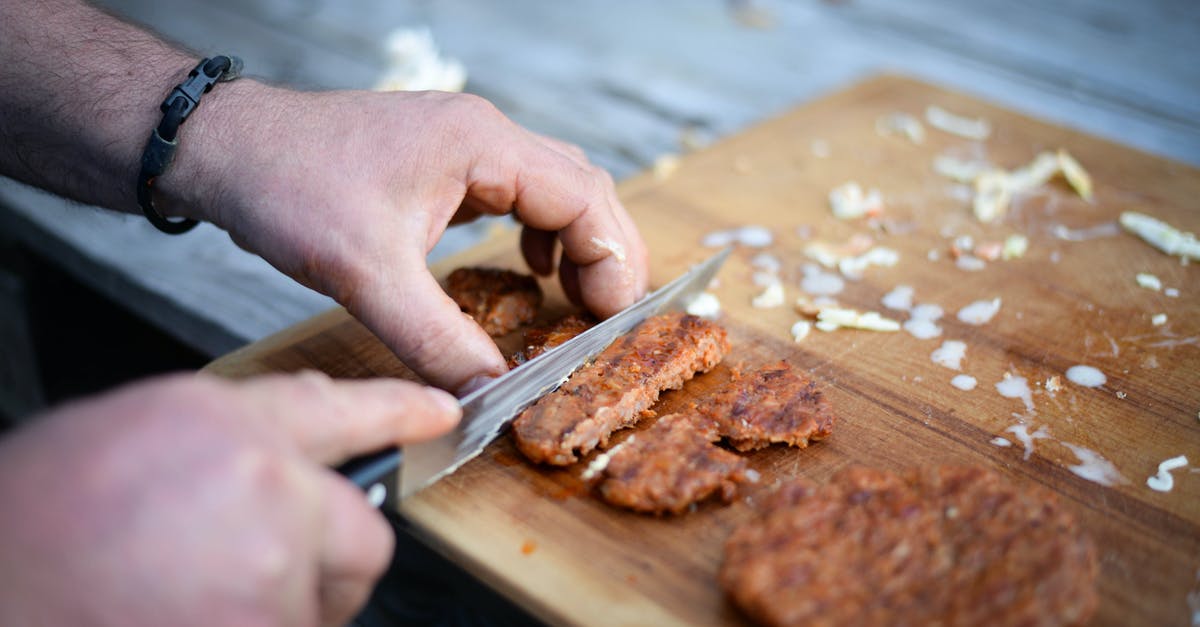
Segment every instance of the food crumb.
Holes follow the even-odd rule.
[[[830,307],[821,309],[818,314],[818,321],[815,325],[819,330],[830,332],[842,327],[887,332],[893,332],[900,330],[900,323],[894,320],[883,317],[876,312],[871,311],[863,313],[850,309]]]
[[[1164,325],[1167,321],[1167,315],[1164,313],[1160,313],[1152,316],[1151,321],[1154,326],[1160,326]]]
[[[1157,475],[1149,477],[1146,482],[1147,486],[1151,489],[1161,492],[1168,492],[1172,490],[1174,485],[1174,479],[1170,472],[1187,466],[1189,462],[1186,456],[1181,455],[1165,460],[1158,465],[1158,470]]]
[[[1053,394],[1054,393],[1060,391],[1062,388],[1061,380],[1056,374],[1047,379],[1044,385],[1045,389]]]
[[[964,160],[948,155],[939,155],[933,159],[933,169],[935,173],[957,182],[966,184],[971,183],[982,173],[992,168],[988,163],[980,161],[972,161]]]
[[[929,319],[913,317],[903,323],[903,329],[915,338],[921,340],[932,339],[941,335],[942,331],[941,327],[934,321]]]
[[[1023,257],[1028,249],[1028,238],[1020,234],[1011,234],[1004,241],[1002,252],[1002,259],[1007,260]]]
[[[977,385],[977,381],[975,377],[964,374],[959,374],[952,378],[951,384],[958,389],[965,391],[972,391]]]
[[[794,341],[799,342],[810,334],[812,327],[812,323],[806,320],[799,320],[791,327],[790,331],[794,339]]]
[[[1137,273],[1135,278],[1138,285],[1142,287],[1156,292],[1161,290],[1162,288],[1161,280],[1155,275],[1147,273]]]
[[[536,542],[530,539],[526,539],[521,545],[520,550],[523,555],[530,555],[536,551],[537,547]]]
[[[1047,439],[1050,437],[1045,426],[1039,427],[1034,433],[1029,433],[1027,425],[1023,424],[1019,424],[1008,427],[1006,431],[1014,434],[1017,440],[1022,443],[1024,450],[1024,454],[1023,459],[1028,460],[1032,455],[1034,448],[1034,441],[1038,439]]]
[[[898,285],[893,289],[882,297],[881,302],[884,306],[894,310],[908,311],[912,309],[914,291],[913,287],[906,285]]]
[[[980,258],[989,261],[995,261],[1001,257],[1004,245],[1000,242],[981,242],[974,248],[974,254]]]
[[[1097,368],[1083,364],[1070,367],[1066,372],[1067,379],[1078,385],[1086,387],[1098,387],[1107,383],[1107,378],[1105,374]]]
[[[778,257],[770,253],[762,252],[754,256],[750,261],[751,266],[776,275],[782,268],[782,264]]]
[[[969,118],[952,113],[936,105],[932,105],[926,108],[925,115],[925,121],[935,128],[954,135],[967,139],[979,141],[987,139],[991,133],[991,125],[983,118]]]
[[[893,267],[899,263],[899,253],[893,249],[881,246],[877,246],[870,249],[860,255],[844,257],[838,261],[838,269],[845,277],[856,280],[861,279],[864,271],[870,266]]]
[[[804,276],[801,281],[801,289],[812,295],[834,295],[842,292],[845,287],[845,282],[842,277],[832,273],[823,272],[817,265],[809,264],[803,268]]]
[[[1079,464],[1066,466],[1070,471],[1078,476],[1102,485],[1110,486],[1129,483],[1129,480],[1122,475],[1111,462],[1092,450],[1063,441],[1064,446],[1071,450],[1080,462]]]
[[[954,340],[945,340],[939,348],[933,351],[930,356],[931,360],[936,364],[954,370],[961,370],[961,365],[967,347],[965,342]]]
[[[1177,288],[1166,288],[1163,292],[1165,296],[1173,298],[1179,297],[1180,293]]]
[[[608,238],[601,238],[593,236],[590,241],[596,246],[601,249],[609,251],[618,262],[623,263],[626,261],[626,254],[622,245]]]
[[[785,296],[783,286],[781,282],[776,281],[770,284],[758,295],[753,298],[751,303],[754,308],[775,308],[783,305],[785,301]]]
[[[876,216],[883,212],[882,196],[878,189],[871,189],[865,192],[861,186],[855,181],[849,181],[835,188],[829,192],[829,203],[834,217],[843,220],[855,219],[865,216]]]
[[[956,317],[961,321],[968,324],[978,326],[989,322],[996,314],[999,310],[1002,302],[1000,298],[997,297],[991,300],[982,300],[973,302],[959,310]]]
[[[1093,200],[1093,184],[1090,176],[1077,160],[1064,149],[1057,150],[1057,157],[1060,169],[1070,185],[1080,197],[1089,202]]]
[[[997,436],[990,441],[993,445],[1001,447],[1008,447],[1012,445],[1012,442],[1005,438]]]
[[[748,225],[739,228],[710,232],[701,241],[701,245],[710,248],[721,248],[735,243],[752,248],[763,248],[772,244],[773,236],[770,230],[763,226],[755,225]]]
[[[1137,235],[1145,241],[1166,254],[1179,256],[1185,260],[1189,258],[1200,259],[1200,243],[1193,234],[1182,232],[1178,229],[1164,222],[1150,216],[1136,212],[1123,212],[1119,219],[1121,226],[1130,232]]]
[[[910,313],[910,318],[904,322],[903,328],[917,339],[931,339],[939,336],[943,333],[941,327],[937,325],[937,321],[944,315],[942,308],[935,304],[919,304],[912,307]]]
[[[913,143],[918,145],[923,143],[925,136],[925,130],[917,118],[904,112],[893,112],[881,116],[876,119],[875,128],[877,134],[881,136],[903,136]]]
[[[685,308],[688,314],[709,319],[714,319],[720,315],[721,307],[718,297],[710,292],[702,292],[690,300],[687,304]]]
[[[1033,413],[1035,409],[1031,393],[1026,377],[1014,376],[1010,373],[1005,373],[1004,378],[999,382],[995,384],[995,388],[1000,395],[1006,398],[1013,398],[1020,399],[1026,407],[1027,412]]]
[[[955,265],[961,270],[972,272],[984,270],[986,267],[986,262],[982,259],[971,254],[964,254],[955,259]]]
[[[1128,396],[1127,395],[1124,391],[1117,391],[1115,395],[1119,399],[1124,399]]]

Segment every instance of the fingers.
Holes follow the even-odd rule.
[[[527,264],[534,273],[541,276],[548,276],[555,268],[555,252],[557,240],[557,233],[550,231],[545,231],[527,226],[522,229],[520,240],[520,247]]]
[[[570,302],[577,306],[583,306],[583,300],[580,283],[579,267],[568,258],[563,258],[559,266],[559,279],[565,294]]]
[[[528,228],[556,233],[563,244],[563,256],[578,267],[583,304],[597,314],[606,317],[633,303],[645,293],[647,277],[645,247],[632,221],[617,198],[612,180],[606,172],[570,156],[568,149],[548,147],[546,139],[531,138],[524,142],[513,142],[512,147],[493,161],[480,162],[473,168],[471,190],[488,190],[487,200],[502,206],[507,197],[502,191],[512,190],[510,206],[515,206],[518,219]],[[541,271],[546,251],[543,236],[530,236],[523,243],[522,249],[535,271]]]
[[[393,554],[395,540],[391,529],[382,515],[368,504],[362,492],[344,479],[329,472],[323,472],[325,522],[319,552],[319,600],[321,625],[345,626],[366,602],[377,579],[383,574]]]
[[[548,136],[536,133],[531,133],[537,140],[547,147],[573,160],[581,167],[588,167],[589,161],[583,149],[576,145]]]
[[[411,368],[428,383],[444,389],[457,391],[476,377],[497,376],[507,371],[507,366],[496,344],[473,319],[463,313],[458,306],[443,290],[421,261],[414,263],[397,263],[391,276],[379,278],[377,283],[366,287],[364,293],[371,293],[371,300],[352,306],[351,313],[361,320]]]
[[[283,375],[262,377],[237,383],[243,405],[249,408],[258,419],[287,434],[292,442],[309,458],[325,465],[333,465],[356,455],[403,443],[430,439],[450,429],[461,418],[461,409],[455,399],[445,392],[406,381],[389,379],[333,381],[323,374],[308,372],[297,375]]]

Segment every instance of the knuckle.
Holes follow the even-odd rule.
[[[452,118],[465,121],[476,122],[492,123],[498,118],[506,119],[496,106],[485,98],[472,94],[459,94],[454,97],[451,106],[446,107],[445,111]]]

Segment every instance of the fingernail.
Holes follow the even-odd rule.
[[[495,379],[497,376],[480,375],[472,378],[458,388],[456,394],[460,399],[480,389]]]
[[[427,389],[430,398],[448,414],[458,416],[461,414],[461,406],[457,398],[456,398],[449,393],[433,387]]]

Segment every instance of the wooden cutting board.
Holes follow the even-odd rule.
[[[1021,482],[1046,486],[1077,513],[1101,552],[1101,601],[1095,625],[1189,625],[1200,598],[1200,271],[1112,227],[1121,211],[1138,210],[1190,231],[1200,231],[1200,171],[903,78],[881,76],[788,113],[682,159],[679,169],[666,178],[648,173],[620,184],[620,194],[651,247],[653,285],[660,285],[713,252],[698,245],[710,231],[757,223],[772,229],[775,242],[765,249],[781,261],[789,306],[755,310],[749,260],[758,250],[739,249],[723,270],[716,290],[735,346],[725,365],[664,397],[660,410],[677,407],[728,376],[729,367],[786,358],[823,381],[840,417],[833,437],[806,450],[771,448],[749,456],[763,482],[731,505],[708,503],[683,516],[655,518],[614,510],[589,495],[576,477],[582,467],[559,471],[530,467],[504,436],[463,469],[402,505],[403,514],[446,554],[545,620],[565,624],[738,624],[744,621],[724,599],[715,582],[723,540],[752,510],[755,494],[793,476],[823,480],[852,463],[898,470],[918,464],[980,464]],[[901,254],[896,267],[871,268],[836,297],[843,305],[906,320],[906,313],[883,308],[880,297],[902,283],[914,287],[917,303],[936,303],[946,310],[939,339],[920,340],[905,332],[816,331],[799,343],[789,336],[806,246],[815,241],[842,243],[862,233]],[[231,377],[314,368],[338,377],[413,376],[377,340],[339,309],[215,361],[207,370]],[[1084,202],[1060,179],[1018,199],[1002,223],[982,226],[972,216],[962,190],[932,171],[932,158],[948,150],[1012,169],[1054,148],[1067,148],[1096,179],[1095,203]],[[928,104],[989,120],[995,130],[987,141],[973,142],[930,128],[923,144],[876,134],[876,118],[900,110],[920,117]],[[1029,236],[1029,252],[1022,258],[988,263],[982,271],[962,271],[949,257],[953,236],[999,241],[1013,232]],[[850,179],[883,191],[886,207],[883,228],[830,216],[828,190]],[[489,264],[521,269],[515,232],[506,232],[433,269],[439,277],[460,265]],[[932,362],[929,355],[947,338],[967,343],[963,372],[978,378],[978,388],[966,392],[950,385],[955,372]],[[1104,486],[1072,471],[1082,463],[1068,445],[1085,448],[1109,461],[1126,482]],[[1183,454],[1197,466],[1174,471],[1175,487],[1169,494],[1152,491],[1145,484],[1162,460]],[[995,318],[980,327],[961,323],[954,314],[970,302],[999,297],[1003,303]],[[1076,364],[1095,366],[1108,376],[1098,389],[1068,383],[1064,371]],[[1032,405],[1000,395],[995,386],[1007,375],[1028,379]],[[1135,273],[1151,272],[1180,293],[1175,298],[1136,285]],[[1027,448],[1007,429],[1020,424],[1046,435]],[[548,316],[567,310],[556,287],[546,281]],[[1056,375],[1064,388],[1051,394],[1044,382]],[[1158,327],[1150,319],[1161,312],[1168,319]]]

